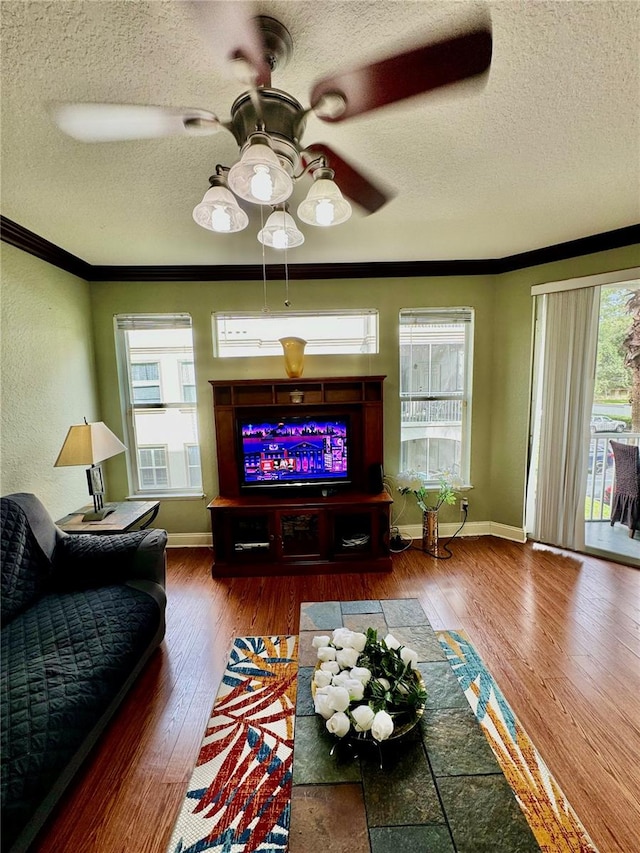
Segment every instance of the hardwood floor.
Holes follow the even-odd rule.
[[[222,579],[211,580],[211,552],[203,549],[169,551],[167,636],[33,849],[45,853],[164,853],[181,803],[234,635],[297,633],[301,601],[414,597],[420,600],[435,629],[460,628],[466,630],[601,853],[638,853],[640,849],[640,571],[604,560],[485,537],[454,542],[453,559],[438,562],[414,550],[395,556],[392,573]]]

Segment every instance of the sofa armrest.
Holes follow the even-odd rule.
[[[69,535],[58,541],[53,560],[52,587],[57,590],[83,589],[111,584],[138,581],[153,583],[165,589],[165,574],[167,533],[161,528],[120,534],[106,535]]]

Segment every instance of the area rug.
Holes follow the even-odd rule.
[[[285,853],[288,841],[298,648],[296,636],[236,637],[209,720],[193,774],[168,849],[168,853],[255,853]]]
[[[298,648],[296,636],[236,638],[209,720],[196,764],[167,852],[173,853],[286,853],[289,831]],[[458,630],[436,633],[454,672],[544,853],[599,853],[467,636]]]
[[[438,639],[512,789],[543,853],[597,853],[597,849],[591,840],[497,685],[466,635],[459,631],[437,631]]]

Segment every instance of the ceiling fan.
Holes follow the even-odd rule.
[[[230,168],[218,165],[202,204],[194,209],[194,220],[213,231],[237,231],[247,226],[248,218],[229,190],[245,200],[286,210],[285,201],[291,194],[294,182],[310,171],[315,181],[306,199],[297,210],[300,218],[314,225],[335,225],[349,217],[352,209],[339,190],[369,213],[374,213],[392,197],[388,190],[377,185],[325,143],[301,143],[309,112],[329,123],[344,121],[407,98],[484,74],[491,64],[492,36],[487,25],[343,72],[324,77],[311,88],[308,109],[289,93],[271,87],[271,72],[286,65],[294,48],[287,27],[272,17],[249,15],[247,3],[190,3],[218,50],[222,50],[247,88],[232,104],[228,122],[221,122],[215,114],[206,110],[139,105],[78,103],[59,105],[53,110],[55,123],[67,134],[86,143],[161,137],[179,134],[202,135],[226,130],[232,133],[240,149],[240,161]],[[270,233],[260,238],[261,242],[281,248]]]

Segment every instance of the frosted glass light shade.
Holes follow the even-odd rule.
[[[304,234],[298,229],[294,219],[289,213],[283,210],[276,210],[268,218],[263,229],[258,232],[258,241],[267,246],[278,249],[290,249],[304,244]]]
[[[92,465],[127,450],[125,446],[103,422],[96,422],[71,426],[68,432],[54,467],[81,465]]]
[[[247,227],[249,219],[246,213],[239,206],[232,193],[226,188],[222,186],[213,186],[205,194],[201,203],[196,206],[193,211],[194,221],[203,228],[219,233],[231,233],[238,232]]]
[[[333,180],[326,178],[316,178],[305,199],[298,207],[297,212],[299,218],[308,224],[325,227],[341,224],[350,218],[352,211],[351,205],[342,195],[340,190]]]
[[[237,196],[253,203],[274,205],[284,202],[293,193],[293,180],[280,163],[276,154],[262,136],[251,141],[243,153],[240,160],[231,167],[228,176],[228,185]]]

